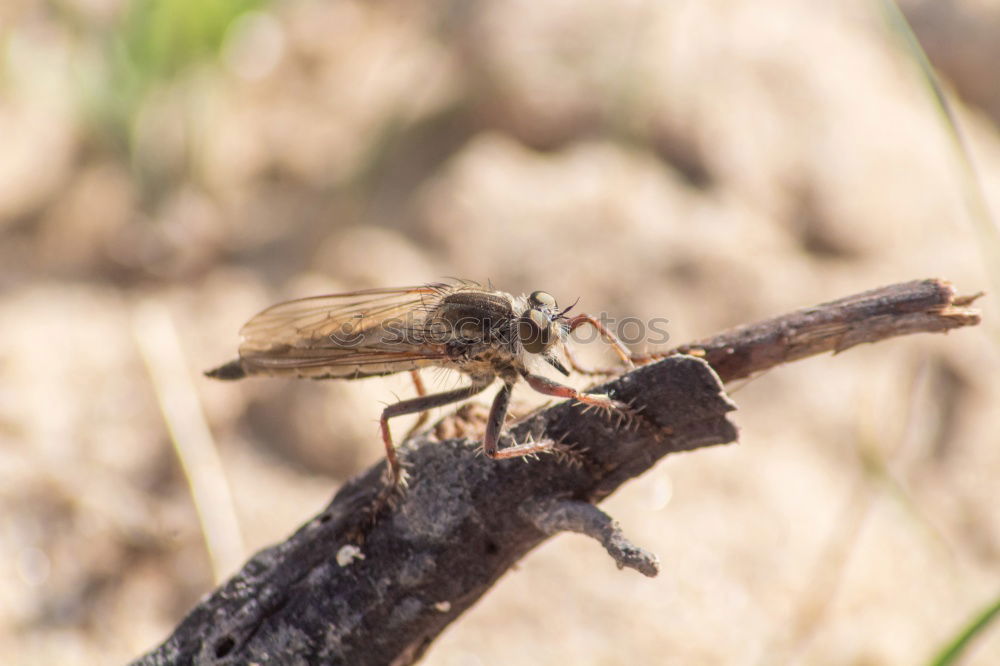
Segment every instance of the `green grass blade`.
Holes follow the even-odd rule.
[[[994,292],[1000,294],[1000,230],[991,212],[967,142],[962,132],[953,108],[939,81],[932,65],[906,18],[894,0],[879,0],[887,22],[893,31],[901,40],[905,49],[915,61],[922,74],[953,145],[962,170],[963,197],[979,241],[977,244]]]
[[[957,663],[962,654],[975,637],[988,627],[1000,614],[1000,596],[992,604],[982,612],[965,628],[933,659],[929,662],[930,666],[952,666]]]

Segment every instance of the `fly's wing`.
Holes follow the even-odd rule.
[[[258,313],[241,329],[240,364],[245,374],[292,375],[315,378],[354,378],[389,374],[436,364],[447,358],[444,338],[430,334],[427,321],[442,297],[452,289],[449,285],[436,284],[424,286],[368,290],[299,299],[278,304]]]

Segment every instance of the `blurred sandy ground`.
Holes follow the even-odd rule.
[[[997,238],[970,216],[962,196],[968,182],[916,66],[874,2],[756,2],[279,2],[234,17],[240,2],[174,0],[125,6],[115,0],[6,0],[0,10],[0,651],[6,664],[102,664],[126,661],[158,643],[214,580],[205,535],[158,403],[156,386],[165,391],[179,439],[208,454],[203,413],[220,458],[198,466],[208,480],[216,553],[226,574],[251,552],[283,538],[323,506],[342,481],[382,456],[375,423],[382,404],[412,390],[403,378],[339,384],[272,381],[215,384],[198,373],[234,355],[240,324],[258,309],[282,298],[339,289],[419,283],[451,275],[486,280],[513,292],[543,288],[591,312],[669,318],[673,342],[891,282],[941,275],[967,293],[992,288],[984,250]],[[922,664],[1000,592],[1000,395],[995,295],[981,300],[987,324],[976,330],[898,340],[774,371],[736,390],[741,444],[669,459],[605,503],[636,541],[661,555],[664,571],[655,581],[617,570],[596,544],[577,536],[558,536],[529,557],[437,642],[425,662],[433,664]],[[1000,85],[996,76],[1000,9],[996,2],[909,1],[904,6],[951,92],[993,211],[1000,210]],[[1000,664],[1000,632],[993,628],[963,664]],[[225,522],[228,484],[241,537]]]

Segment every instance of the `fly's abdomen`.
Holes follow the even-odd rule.
[[[241,359],[235,359],[216,368],[206,371],[204,374],[209,377],[224,380],[234,380],[241,379],[247,376],[246,370],[243,366]]]

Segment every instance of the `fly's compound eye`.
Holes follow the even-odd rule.
[[[530,310],[519,319],[518,326],[518,336],[522,345],[527,352],[535,354],[542,353],[552,342],[552,332],[549,319],[541,312],[537,310]]]
[[[556,299],[550,294],[543,291],[533,291],[529,297],[529,302],[532,307],[541,307],[553,310],[556,308]]]

